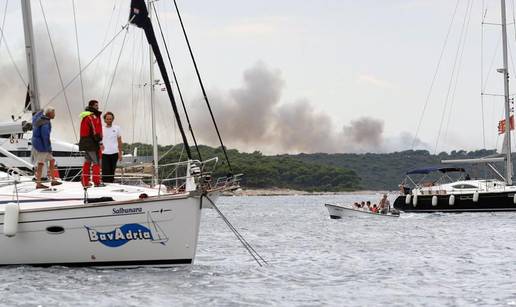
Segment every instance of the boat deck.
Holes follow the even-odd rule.
[[[85,192],[80,182],[65,182],[61,185],[51,187],[48,189],[35,189],[35,182],[23,182],[16,185],[16,191],[13,185],[7,185],[0,187],[0,213],[4,212],[4,205],[8,203],[19,203],[20,211],[26,211],[60,207],[84,206]],[[152,188],[122,185],[114,183],[106,183],[106,187],[92,187],[87,189],[87,197],[90,203],[112,201],[122,201],[139,200],[142,196],[146,198],[161,195],[172,195],[166,191]],[[183,196],[188,193],[174,195]]]

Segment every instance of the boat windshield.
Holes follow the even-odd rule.
[[[428,187],[451,183],[462,180],[468,180],[469,176],[464,168],[458,167],[440,167],[428,167],[410,170],[406,172],[406,176],[400,185],[400,188],[405,195],[410,189]]]

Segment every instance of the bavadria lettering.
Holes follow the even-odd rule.
[[[130,241],[141,240],[148,240],[153,241],[153,237],[152,233],[150,229],[142,225],[133,223],[134,224],[126,224],[120,227],[116,227],[113,231],[109,232],[100,232],[92,228],[85,226],[86,230],[87,229],[90,242],[98,242],[106,246],[111,247],[118,247],[124,245]]]

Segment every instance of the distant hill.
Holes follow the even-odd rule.
[[[360,178],[355,172],[346,168],[333,165],[325,165],[299,159],[294,156],[266,156],[259,152],[243,153],[233,149],[227,151],[234,174],[243,173],[242,186],[252,188],[280,188],[310,191],[351,191],[361,189]],[[206,146],[200,146],[201,155],[204,159],[219,156],[219,165],[213,177],[224,176],[229,173],[229,168],[225,160],[221,148],[214,148]],[[166,164],[186,159],[186,153],[182,151],[182,146],[170,147],[172,146],[160,147],[159,150],[160,156],[167,153],[161,160],[159,164]],[[151,151],[151,146],[147,144],[124,144],[124,152],[133,152],[134,147],[138,147],[138,152],[148,155]],[[194,158],[198,158],[193,147],[191,151],[195,154]]]
[[[407,171],[418,168],[441,165],[440,160],[478,158],[494,154],[496,150],[482,150],[467,152],[463,150],[453,151],[450,153],[443,152],[437,155],[431,155],[427,150],[406,151],[382,154],[375,154],[371,153],[363,154],[327,154],[323,153],[311,154],[302,154],[290,156],[307,162],[346,168],[355,171],[362,180],[361,182],[362,188],[374,190],[397,190],[399,184],[404,177]],[[472,177],[482,177],[486,171],[485,167],[466,165],[460,165],[465,168]]]
[[[256,151],[252,153],[243,153],[231,148],[228,152],[234,173],[244,173],[242,185],[251,188],[284,188],[309,191],[349,191],[362,189],[373,190],[397,190],[399,184],[405,175],[406,171],[417,168],[439,165],[441,160],[452,159],[479,158],[494,154],[495,150],[482,150],[467,152],[463,150],[453,151],[449,153],[443,152],[437,155],[432,155],[427,150],[406,151],[382,154],[369,153],[365,154],[328,154],[324,153],[289,155],[276,155],[268,156]],[[221,148],[214,148],[207,146],[199,146],[203,158],[218,156],[220,163],[214,176],[223,176],[230,172],[225,160]],[[167,153],[159,164],[171,163],[185,159],[186,154],[182,151],[182,147],[159,146],[160,156]],[[124,144],[124,152],[132,152],[133,148],[138,147],[139,152],[147,154],[151,153],[151,145],[137,143],[135,144]],[[473,178],[483,176],[486,171],[484,167],[477,167],[466,166],[465,168]],[[196,153],[193,147],[192,152]]]

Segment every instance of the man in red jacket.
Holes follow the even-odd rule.
[[[99,103],[95,100],[90,100],[84,112],[80,114],[81,119],[80,132],[79,150],[85,152],[85,158],[82,169],[82,183],[84,187],[90,187],[90,166],[92,171],[92,179],[95,186],[98,187],[105,186],[101,182],[100,171],[102,136],[101,112],[99,110]]]

